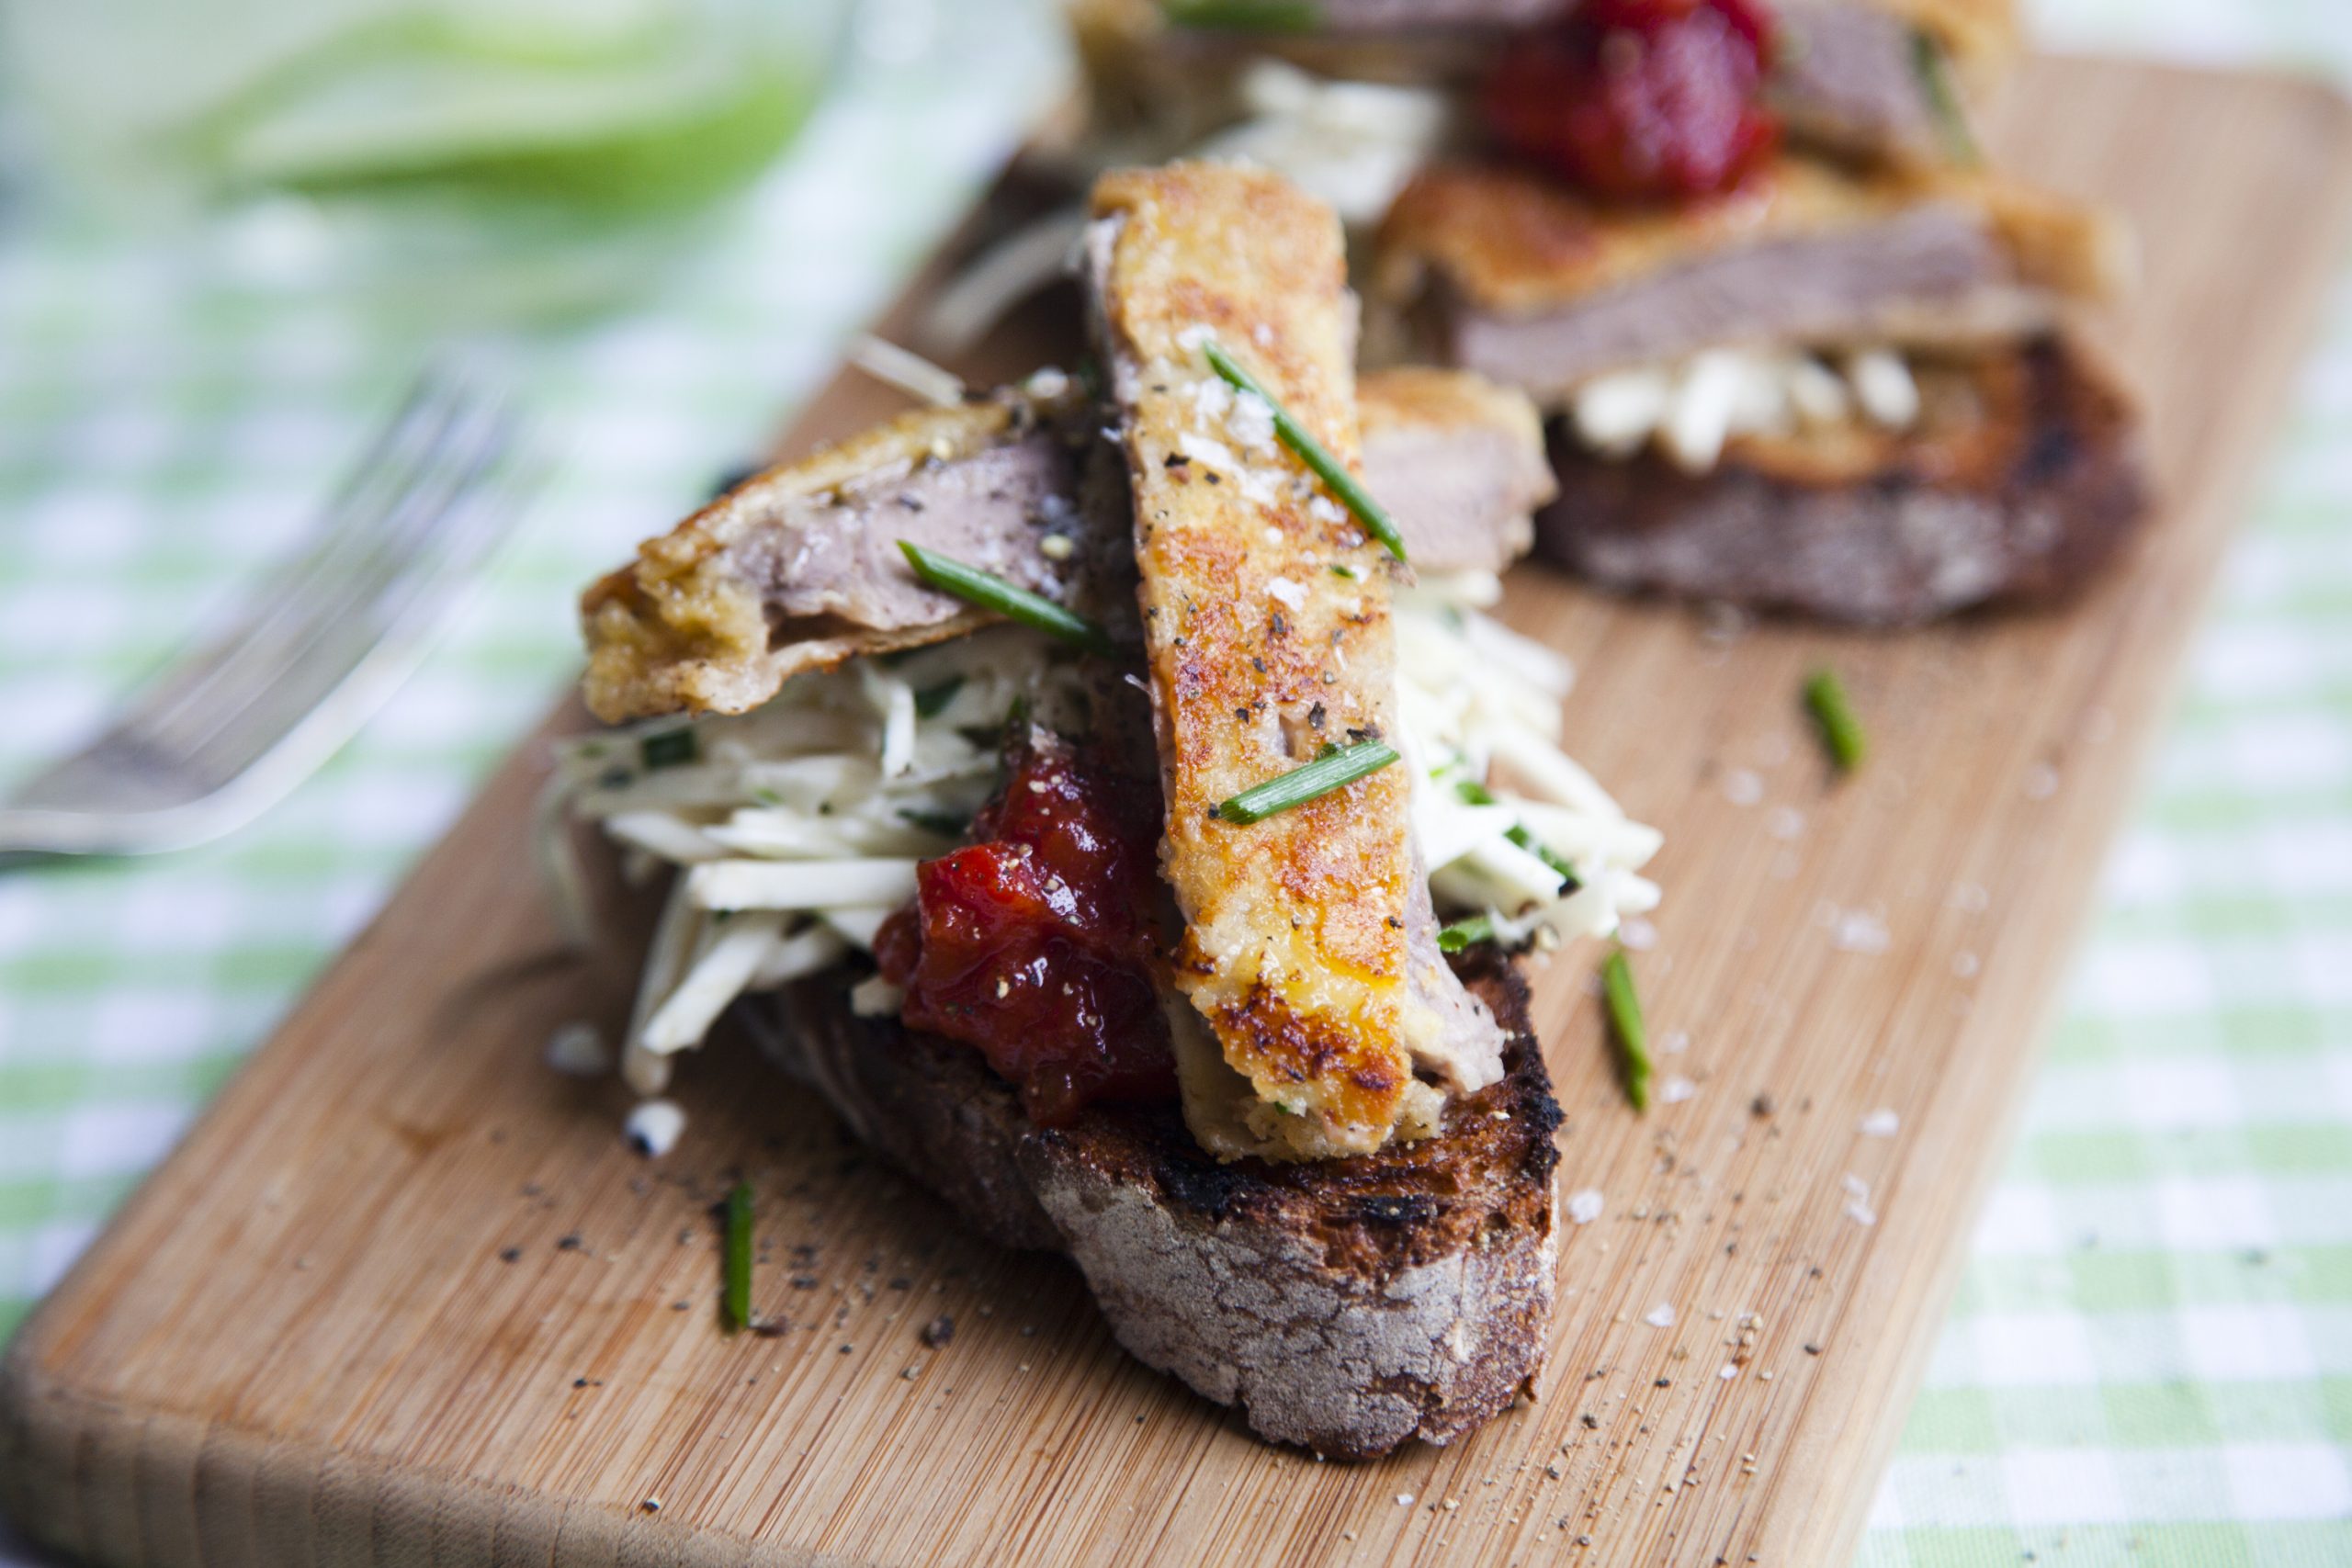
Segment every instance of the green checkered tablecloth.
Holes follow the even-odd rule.
[[[2100,919],[1861,1552],[1862,1564],[2352,1564],[2352,287],[2343,291],[2195,659],[2184,705],[2109,875]],[[572,590],[755,446],[822,373],[1001,155],[1057,72],[1043,1],[874,0],[847,81],[795,156],[623,316],[535,344],[535,400],[574,432],[571,457],[514,551],[421,673],[353,746],[259,828],[215,848],[134,866],[69,866],[0,876],[0,1337],[5,1335],[409,866],[571,674]],[[287,239],[263,220],[196,246],[34,223],[0,195],[0,780],[75,739],[119,690],[286,540],[419,363],[413,336],[274,272]],[[2312,62],[2352,75],[2352,7],[2340,0],[2068,0],[2044,6],[2044,34],[2071,47],[2142,47],[2199,58]]]

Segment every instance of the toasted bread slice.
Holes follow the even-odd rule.
[[[1023,1117],[1017,1093],[968,1047],[852,1013],[842,975],[801,983],[752,1021],[765,1048],[787,1071],[819,1089],[855,1133],[1003,1246],[1066,1252],[1080,1269],[1120,1343],[1141,1360],[1239,1410],[1255,1433],[1335,1458],[1370,1458],[1416,1438],[1440,1445],[1471,1431],[1535,1387],[1544,1359],[1557,1265],[1554,1179],[1560,1115],[1529,1019],[1526,984],[1490,947],[1464,956],[1460,973],[1509,1032],[1504,1078],[1450,1105],[1441,1135],[1358,1158],[1306,1163],[1217,1162],[1201,1150],[1174,1110],[1092,1106],[1066,1129],[1036,1130]]]
[[[1627,458],[1600,457],[1555,434],[1553,454],[1563,493],[1538,519],[1538,552],[1617,591],[1648,591],[1875,625],[1913,624],[1985,602],[2052,600],[2075,591],[2118,551],[2145,511],[2147,489],[2135,412],[2129,396],[2086,350],[2053,335],[1996,355],[1922,368],[1923,420],[1910,432],[1852,429],[1780,439],[1735,438],[1713,471],[1693,476],[1652,452]]]

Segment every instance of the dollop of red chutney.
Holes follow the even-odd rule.
[[[875,943],[882,976],[903,989],[905,1024],[978,1046],[996,1072],[1021,1088],[1030,1118],[1040,1125],[1062,1125],[1093,1101],[1153,1102],[1176,1095],[1172,1055],[1155,984],[1159,788],[1084,759],[1054,737],[1032,729],[1011,752],[1007,786],[976,818],[974,843],[921,866],[915,901],[885,922]]]
[[[1758,0],[1587,0],[1570,20],[1517,42],[1487,82],[1484,102],[1488,125],[1503,145],[1600,196],[1613,199],[1674,201],[1709,195],[1733,187],[1778,144],[1779,122],[1762,100],[1763,79],[1772,46],[1772,18]]]

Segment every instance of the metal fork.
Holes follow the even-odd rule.
[[[300,547],[273,568],[212,634],[194,641],[129,700],[86,747],[33,776],[0,805],[0,853],[144,853],[190,847],[243,827],[309,777],[376,711],[417,663],[447,612],[510,529],[546,469],[524,446],[521,420],[508,400],[446,373],[427,371],[319,514]]]

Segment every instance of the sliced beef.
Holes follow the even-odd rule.
[[[1480,570],[1498,573],[1527,551],[1531,539],[1530,514],[1555,491],[1536,412],[1526,397],[1474,376],[1424,368],[1403,368],[1366,374],[1358,384],[1366,486],[1396,520],[1417,570],[1429,572]]]
[[[956,611],[962,603],[928,589],[912,577],[898,544],[905,540],[990,571],[1023,588],[1057,599],[1069,598],[1076,577],[1069,567],[1082,526],[1074,503],[1079,470],[1071,444],[1054,429],[1039,429],[956,460],[928,462],[903,475],[888,470],[825,495],[789,497],[759,527],[729,547],[728,566],[756,587],[775,625],[785,633],[796,622],[821,616],[883,630],[932,624]],[[1059,538],[1070,546],[1058,563],[1047,550],[1047,541]]]
[[[1677,361],[1712,346],[1796,343],[1814,346],[1960,342],[2011,336],[2046,323],[2053,307],[2045,293],[2019,282],[2010,257],[1978,215],[1956,205],[1928,203],[1827,231],[1701,252],[1681,262],[1556,308],[1521,311],[1482,309],[1441,287],[1425,302],[1421,322],[1442,360],[1552,400],[1597,373],[1632,366]]]
[[[1912,164],[1965,155],[1968,144],[1963,111],[1951,86],[1951,67],[1940,46],[1904,18],[1871,4],[1827,3],[1785,5],[1779,13],[1781,37],[1770,89],[1794,136],[1818,146],[1855,156],[1888,156]]]
[[[1931,415],[1919,430],[1839,453],[1826,443],[1735,444],[1719,469],[1693,477],[1650,453],[1621,461],[1595,456],[1555,431],[1554,451],[1563,493],[1538,519],[1538,552],[1601,585],[1883,626],[1917,623],[1983,603],[2060,598],[2081,586],[2124,545],[2148,504],[2134,415],[2126,397],[2089,359],[2051,336],[2007,355],[1921,377]]]

